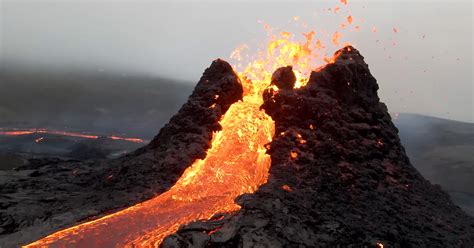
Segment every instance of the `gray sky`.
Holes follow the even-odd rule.
[[[259,1],[180,2],[174,1],[91,1],[70,0],[56,1],[0,0],[0,64],[28,68],[64,69],[79,68],[97,71],[109,71],[167,77],[186,80],[195,83],[212,60],[218,57],[228,59],[234,48],[243,43],[255,48],[267,39],[259,19],[274,27],[298,33],[310,30],[335,30],[344,14],[335,15],[327,10],[341,4],[337,1],[296,1],[291,2]],[[362,18],[361,31],[344,34],[344,40],[350,41],[364,56],[380,86],[379,94],[391,112],[412,112],[465,121],[474,122],[473,106],[472,43],[472,1],[349,1],[349,9],[357,22]],[[303,28],[291,19],[298,15],[310,28]],[[370,32],[374,25],[377,29],[376,33]],[[396,26],[398,33],[392,31]]]

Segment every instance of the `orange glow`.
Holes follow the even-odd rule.
[[[91,139],[96,139],[100,137],[96,135],[90,135],[74,132],[59,131],[53,130],[40,130],[36,132],[39,133],[43,133],[59,135],[67,136],[84,138]]]
[[[341,0],[339,1],[345,5],[347,5],[347,0]]]
[[[352,24],[353,20],[353,18],[350,14],[347,18],[347,20],[348,24]]]
[[[0,135],[12,136],[25,135],[32,134],[36,132],[34,131],[2,131],[1,133],[0,131]]]
[[[293,151],[290,152],[290,157],[294,159],[296,159],[298,155],[297,152]]]
[[[128,138],[116,136],[112,135],[113,136],[109,136],[107,137],[113,140],[121,140],[137,143],[141,143],[145,142],[141,139],[137,138]]]
[[[294,191],[287,185],[283,185],[282,188],[282,189],[286,191],[290,192]]]
[[[340,33],[336,31],[333,35],[332,37],[332,41],[334,45],[339,45],[339,41],[341,37],[341,33]]]
[[[315,49],[323,49],[324,47],[322,44],[321,40],[319,39],[317,39],[315,47]]]
[[[82,138],[89,139],[97,139],[101,136],[95,135],[85,134],[76,132],[60,131],[56,130],[42,129],[28,129],[26,130],[3,131],[0,131],[0,135],[11,136],[15,136],[33,134],[37,133],[38,134],[48,134],[65,136]],[[143,143],[146,141],[145,140],[137,138],[129,138],[112,135],[107,137],[114,140],[122,140],[137,143]],[[36,140],[34,141],[38,143],[38,142],[42,140],[36,141]]]
[[[164,237],[176,231],[179,226],[199,219],[208,219],[218,213],[237,211],[241,207],[234,202],[236,197],[245,193],[252,193],[267,181],[271,158],[266,153],[266,145],[271,141],[275,131],[274,122],[260,108],[263,102],[262,93],[270,84],[273,72],[282,66],[292,65],[297,80],[294,88],[305,86],[312,71],[328,63],[333,63],[336,58],[327,56],[325,50],[327,44],[316,38],[317,31],[312,31],[299,35],[285,31],[272,33],[273,29],[267,24],[261,22],[268,34],[268,40],[264,48],[250,56],[245,53],[250,47],[244,44],[239,46],[230,55],[236,62],[234,68],[242,82],[244,93],[243,100],[233,104],[220,120],[222,131],[214,133],[211,146],[205,159],[196,161],[188,167],[170,190],[154,198],[117,212],[55,233],[25,247],[157,247]],[[342,35],[337,30],[332,37],[333,44],[338,45]],[[297,159],[298,154],[295,150],[288,155],[293,159]],[[307,143],[298,133],[299,144]],[[291,191],[290,186],[282,186],[283,190]],[[294,21],[298,21],[300,17],[293,17]],[[277,86],[271,86],[277,92]],[[340,2],[347,4],[346,0]],[[319,32],[324,36],[324,31]]]

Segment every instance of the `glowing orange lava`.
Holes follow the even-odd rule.
[[[257,52],[255,57],[246,56],[244,51],[250,48],[246,45],[241,45],[232,53],[231,58],[236,60],[235,68],[241,80],[244,90],[243,100],[233,104],[221,119],[222,131],[214,134],[211,147],[208,151],[205,159],[195,161],[183,174],[174,186],[168,191],[154,198],[121,211],[55,233],[31,244],[26,247],[42,247],[46,246],[63,247],[151,247],[159,245],[164,237],[176,231],[180,225],[199,219],[208,219],[217,213],[237,211],[240,207],[233,201],[240,195],[253,192],[261,185],[266,182],[271,161],[264,146],[271,141],[274,133],[274,123],[260,108],[263,102],[261,93],[270,85],[272,73],[279,67],[292,65],[297,79],[296,88],[304,86],[311,71],[327,63],[332,63],[335,59],[326,55],[325,50],[332,42],[324,43],[322,37],[315,39],[317,32],[313,30],[302,35],[303,39],[299,40],[300,36],[289,32],[279,32],[275,35],[269,25],[263,24],[269,35],[269,39],[264,49]],[[342,34],[342,30],[334,32],[333,42],[339,44]],[[294,159],[298,159],[296,151],[288,155]],[[300,17],[294,17],[293,21],[299,21]],[[347,1],[340,1],[346,6]],[[285,191],[292,188],[284,187]],[[276,86],[271,86],[276,90]]]

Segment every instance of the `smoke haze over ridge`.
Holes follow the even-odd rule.
[[[265,33],[259,19],[274,27],[291,31],[297,34],[309,30],[290,22],[294,16],[299,16],[310,28],[331,30],[340,21],[326,9],[338,5],[338,1],[301,2],[296,3],[267,1],[253,2],[246,1],[214,2],[124,1],[17,1],[5,0],[0,3],[1,48],[0,55],[0,88],[9,90],[9,94],[14,96],[18,91],[28,89],[28,83],[40,85],[34,77],[24,84],[26,88],[15,87],[24,71],[39,71],[43,74],[76,71],[93,77],[94,85],[101,84],[103,75],[110,74],[125,78],[129,75],[138,75],[159,85],[163,78],[172,78],[190,86],[196,83],[204,69],[217,57],[227,59],[234,48],[243,43],[253,47],[265,40]],[[472,37],[472,1],[451,2],[403,1],[349,1],[351,14],[357,18],[365,18],[361,32],[350,33],[347,38],[364,53],[373,73],[379,81],[381,99],[388,104],[390,112],[411,112],[464,121],[473,122]],[[0,104],[0,117],[4,122],[13,113],[27,115],[24,109],[15,109],[15,104],[4,99]],[[83,78],[70,74],[54,81],[68,84]],[[46,105],[58,105],[54,98],[47,99],[31,96],[32,101],[42,102]],[[136,78],[130,81],[129,88],[140,87]],[[100,104],[90,103],[90,108],[101,109]],[[377,27],[377,34],[370,31],[372,27]],[[396,34],[392,32],[393,26],[400,31]],[[104,93],[103,97],[113,97]]]

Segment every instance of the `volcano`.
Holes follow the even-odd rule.
[[[227,62],[216,59],[205,72],[188,101],[148,145],[125,157],[99,162],[63,161],[38,161],[22,168],[26,176],[2,185],[1,192],[10,199],[2,205],[0,233],[9,236],[3,240],[7,245],[31,243],[27,247],[327,247],[470,247],[474,244],[474,219],[454,205],[447,194],[421,176],[409,162],[385,105],[379,101],[377,83],[360,53],[350,45],[334,53],[328,64],[311,72],[309,79],[301,78],[290,66],[278,68],[267,80],[254,81],[237,74]],[[15,200],[14,196],[35,195],[39,198]],[[27,211],[34,203],[41,208]]]
[[[282,68],[274,73],[279,91],[267,90],[264,94],[264,103],[262,107],[275,121],[276,131],[272,140],[267,146],[272,161],[267,182],[254,193],[240,196],[236,201],[242,208],[238,211],[220,220],[209,220],[197,221],[183,226],[174,234],[165,239],[163,247],[471,247],[474,243],[474,219],[453,204],[448,195],[437,186],[424,179],[410,163],[400,142],[397,129],[393,124],[385,106],[377,95],[378,86],[362,56],[355,48],[348,46],[336,52],[333,62],[312,73],[305,87],[293,89],[294,77],[290,68]]]

